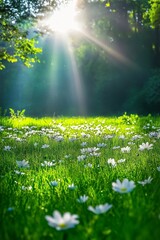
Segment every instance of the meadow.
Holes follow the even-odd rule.
[[[50,118],[8,117],[0,117],[0,234],[0,239],[5,240],[101,240],[160,240],[160,117],[129,115],[125,115],[118,117],[101,117],[87,118],[75,117],[71,118],[59,117]]]

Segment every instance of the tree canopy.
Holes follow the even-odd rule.
[[[0,0],[0,69],[4,69],[6,61],[14,63],[20,60],[29,68],[34,62],[38,60],[37,54],[42,51],[40,48],[36,47],[37,41],[36,37],[37,37],[35,32],[30,30],[34,27],[34,24],[39,17],[45,12],[50,11],[56,6],[56,2],[51,0],[47,1],[48,0],[22,0],[18,1],[10,0]]]

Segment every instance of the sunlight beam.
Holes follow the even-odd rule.
[[[123,63],[124,64],[129,66],[130,67],[137,69],[139,68],[137,64],[136,64],[126,57],[119,52],[108,46],[107,45],[107,44],[99,40],[95,37],[90,34],[89,34],[85,31],[79,30],[80,34],[82,35],[91,42],[95,44],[101,48],[106,52],[108,53],[116,59]]]
[[[78,69],[75,57],[74,56],[71,45],[68,39],[67,43],[68,47],[67,46],[68,51],[68,54],[71,62],[72,72],[73,76],[72,74],[71,78],[74,85],[73,88],[74,86],[75,95],[77,99],[77,102],[79,115],[86,115],[87,112],[86,107],[86,102],[84,90],[85,90],[83,85],[81,77],[79,72]]]
[[[57,114],[57,108],[56,110],[58,95],[58,90],[59,72],[60,59],[59,50],[59,40],[55,35],[53,46],[51,57],[50,65],[48,68],[48,75],[47,80],[49,85],[47,101],[46,107],[49,112],[50,107],[51,109],[51,103],[52,105],[53,113],[56,114]]]

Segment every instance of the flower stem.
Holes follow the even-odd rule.
[[[65,232],[63,235],[63,240],[67,240],[68,236],[69,235]]]

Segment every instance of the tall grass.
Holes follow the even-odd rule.
[[[39,119],[29,118],[0,118],[0,194],[0,239],[5,240],[19,240],[23,239],[28,240],[49,240],[53,239],[58,240],[64,239],[71,240],[100,240],[104,239],[115,240],[158,240],[160,236],[160,174],[159,170],[160,162],[160,117],[140,117],[133,115],[129,116],[125,115],[118,118],[106,118],[102,117],[92,118],[43,118]],[[63,214],[67,212],[79,215],[79,223],[72,229],[58,231],[54,228],[50,227],[45,219],[46,215],[52,215],[53,210],[57,210]],[[130,193],[121,193],[117,192],[112,189],[112,183],[118,179],[121,181],[126,178],[135,182],[136,187]],[[112,204],[112,208],[108,211],[98,215],[88,210],[88,206],[95,206],[106,203]],[[23,160],[28,161],[29,167],[25,168],[18,168],[18,162]],[[141,144],[147,142],[152,145],[151,149],[139,150]],[[80,203],[76,200],[83,195],[88,196],[88,200],[84,203]],[[129,146],[131,151],[126,152],[122,152],[122,148]],[[108,163],[110,158],[115,160],[115,165]],[[58,185],[54,186],[50,185],[52,181],[56,181]],[[75,189],[68,189],[70,184],[74,184]],[[149,178],[150,176],[151,180],[144,183],[139,183]],[[126,160],[119,162],[117,161],[122,159]],[[83,159],[82,155],[87,156]],[[98,146],[101,142],[102,146]],[[90,151],[86,149],[93,149]]]

